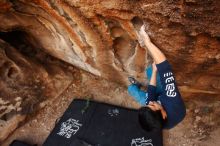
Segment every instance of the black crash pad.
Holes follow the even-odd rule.
[[[117,106],[96,102],[92,101],[82,100],[74,100],[70,105],[52,131],[46,140],[43,146],[162,146],[162,131],[154,132],[147,132],[141,128],[138,118],[138,111],[136,110],[124,108]]]
[[[9,146],[30,146],[30,145],[18,140],[14,140]]]

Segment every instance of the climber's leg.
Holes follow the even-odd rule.
[[[134,97],[135,100],[142,105],[146,105],[147,95],[147,93],[143,91],[135,84],[132,84],[128,86],[128,90],[129,96],[130,94],[133,98]]]

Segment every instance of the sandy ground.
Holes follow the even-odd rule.
[[[72,69],[73,71],[74,80],[67,90],[58,97],[59,98],[49,100],[49,101],[45,107],[37,113],[30,116],[23,125],[14,132],[1,146],[8,146],[14,139],[18,139],[26,142],[32,144],[36,144],[41,145],[45,140],[50,132],[53,128],[57,119],[61,116],[73,99],[78,98],[91,98],[95,100],[108,103],[130,108],[138,108],[139,106],[127,93],[126,88],[121,86],[120,85],[94,76],[90,74],[83,71]],[[213,97],[196,95],[190,99],[186,100],[187,115],[183,122],[174,128],[170,130],[164,130],[164,145],[167,146],[220,146],[220,107],[220,101]]]

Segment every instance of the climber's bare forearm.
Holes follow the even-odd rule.
[[[166,60],[166,59],[165,55],[161,52],[159,48],[152,43],[151,41],[147,40],[145,41],[144,42],[149,52],[154,60],[156,64],[158,64]]]
[[[156,86],[156,81],[157,71],[153,71],[152,74],[150,81],[150,83],[149,84],[153,86]]]

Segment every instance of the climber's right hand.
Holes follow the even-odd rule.
[[[151,43],[151,41],[149,35],[146,33],[145,29],[145,25],[142,25],[139,31],[139,37],[138,35],[139,38],[143,39],[144,43],[146,44]]]

